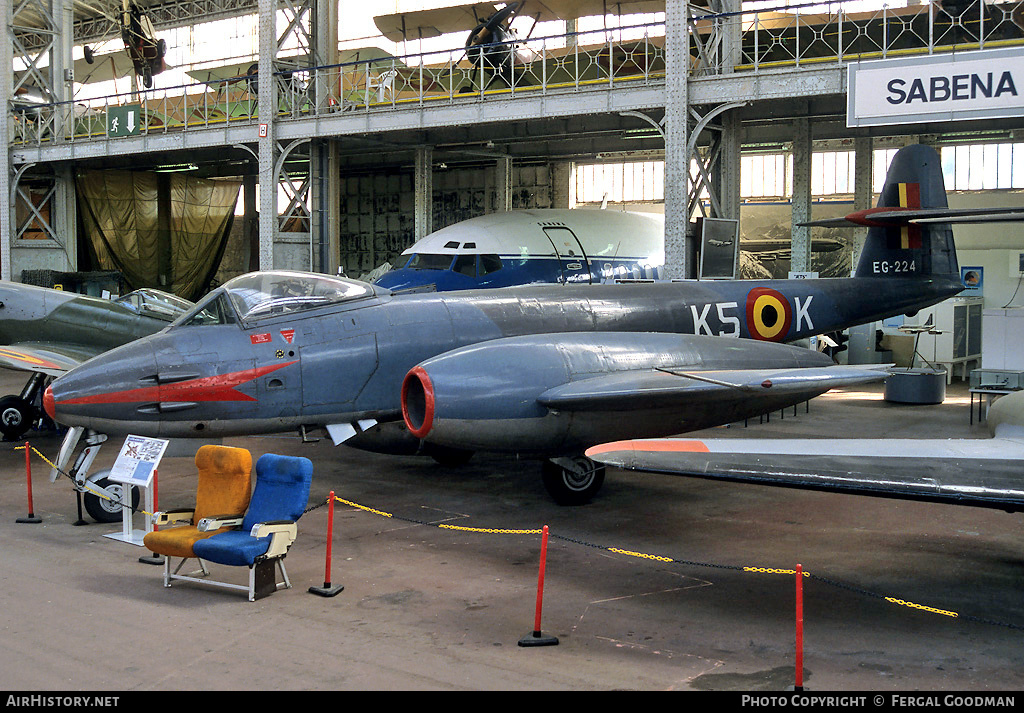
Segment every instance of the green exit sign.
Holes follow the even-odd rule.
[[[141,126],[141,105],[137,104],[114,106],[107,107],[107,137],[121,137],[139,135]]]

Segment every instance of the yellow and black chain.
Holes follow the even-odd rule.
[[[728,570],[741,572],[793,576],[798,572],[794,569],[742,566],[686,560],[606,546],[549,532],[551,538],[586,547],[660,563]],[[877,593],[801,570],[802,577],[869,597],[882,600],[892,604],[934,614],[1018,630],[1024,630],[1024,625],[997,621],[924,605]],[[494,534],[540,534],[542,529],[517,529],[475,528],[433,523],[399,516],[364,506],[335,496],[336,501],[359,510],[411,523],[453,530]],[[321,508],[327,500],[309,509]]]

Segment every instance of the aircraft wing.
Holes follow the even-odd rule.
[[[630,470],[832,492],[986,507],[1015,511],[1024,509],[1024,481],[1021,477],[1021,464],[1024,459],[1024,438],[966,439],[669,439],[642,439],[603,444],[587,450],[586,455],[598,462]]]
[[[569,410],[646,409],[661,406],[677,406],[689,402],[702,403],[711,398],[722,401],[731,400],[739,401],[762,395],[775,395],[815,390],[820,394],[835,388],[880,381],[889,376],[884,365],[874,368],[840,365],[813,368],[718,370],[699,371],[651,370],[621,371],[569,382],[545,392],[538,397],[539,404],[551,409]]]
[[[134,73],[134,64],[126,51],[122,49],[95,55],[91,64],[83,58],[74,61],[74,81],[79,84],[94,83],[130,76]]]
[[[460,31],[472,31],[480,20],[477,18],[485,18],[497,11],[497,5],[493,3],[470,3],[460,5],[384,15],[374,17],[374,23],[385,38],[394,42],[429,38]]]
[[[50,343],[20,343],[0,347],[0,367],[14,370],[44,373],[50,376],[59,376],[100,353],[103,349],[91,349],[77,345],[61,345]]]

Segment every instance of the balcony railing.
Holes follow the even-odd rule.
[[[634,87],[664,81],[666,63],[664,22],[521,40],[516,42],[384,58],[274,73],[276,112],[281,119],[321,118],[349,113],[395,111],[517,97]],[[927,54],[1024,45],[1024,1],[962,0],[954,10],[948,0],[944,8],[934,4],[846,13],[839,4],[691,16],[691,76],[714,76],[729,72],[756,72],[783,67],[797,68],[911,54]],[[108,110],[135,105],[139,121],[132,133],[154,134],[258,122],[257,75],[241,74],[226,79],[111,96],[83,102],[21,105],[14,108],[11,143],[35,145],[108,139]],[[726,46],[739,47],[727,57]]]

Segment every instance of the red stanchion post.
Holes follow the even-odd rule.
[[[796,609],[795,663],[795,682],[794,691],[803,691],[803,592],[802,585],[803,573],[801,564],[796,564],[796,571],[795,593]]]
[[[42,522],[41,518],[34,516],[34,511],[31,476],[31,450],[29,442],[24,442],[25,456],[26,480],[27,487],[28,516],[24,518],[17,518],[16,522],[33,524]]]
[[[336,595],[345,588],[342,585],[332,586],[331,577],[332,548],[335,492],[331,491],[329,495],[328,510],[328,520],[326,546],[324,587],[310,587],[309,592],[325,597],[331,597]]]
[[[544,582],[546,566],[546,560],[549,529],[545,524],[542,530],[542,539],[540,557],[534,629],[531,633],[521,638],[518,643],[519,646],[542,646],[555,645],[559,643],[557,637],[543,634],[541,628],[541,618]]]

